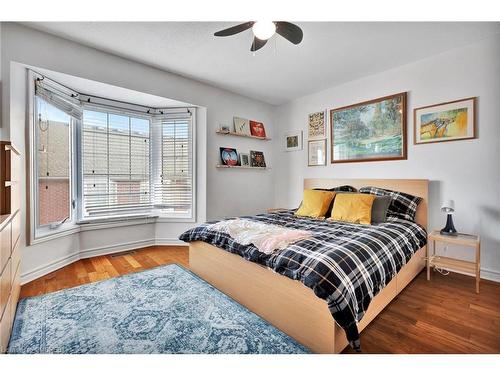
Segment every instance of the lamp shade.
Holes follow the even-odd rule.
[[[453,213],[455,210],[455,205],[453,200],[444,200],[441,206],[441,211],[447,213]]]

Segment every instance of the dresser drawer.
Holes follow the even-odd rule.
[[[15,247],[20,237],[21,225],[21,215],[19,211],[17,213],[11,221],[11,239],[12,247]]]
[[[17,270],[18,270],[21,259],[21,256],[20,245],[18,241],[11,255],[11,276],[13,279]]]
[[[11,294],[11,299],[10,303],[11,303],[10,307],[11,311],[11,317],[12,321],[14,321],[15,315],[20,294],[21,286],[20,280],[21,268],[19,265],[14,275],[13,280]]]
[[[11,223],[9,222],[0,232],[0,274],[5,267],[10,256],[11,250]]]
[[[2,315],[5,309],[10,294],[11,286],[11,263],[10,258],[0,277],[0,316]]]
[[[0,353],[4,353],[6,352],[10,337],[12,326],[12,321],[13,317],[11,315],[11,309],[7,308],[4,313],[0,321]],[[8,304],[10,304],[10,300],[9,299]]]

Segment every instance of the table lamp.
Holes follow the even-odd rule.
[[[448,235],[453,236],[457,235],[457,232],[454,226],[452,218],[452,215],[455,210],[454,200],[447,200],[443,202],[441,207],[441,211],[447,214],[447,218],[446,225],[443,229],[441,229],[440,233],[444,235]]]

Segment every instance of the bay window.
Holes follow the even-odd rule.
[[[76,231],[81,223],[144,217],[158,217],[170,220],[193,221],[195,216],[194,136],[195,110],[191,108],[151,108],[80,94],[32,72],[32,80],[34,84],[30,133],[31,208],[32,242],[68,230]]]

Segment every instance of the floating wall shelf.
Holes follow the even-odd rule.
[[[227,169],[231,168],[242,169],[247,169],[262,170],[271,169],[268,167],[260,167],[242,166],[236,166],[222,165],[218,164],[217,166],[216,164],[216,168]]]
[[[225,132],[218,130],[216,130],[216,133],[221,135],[225,135],[242,137],[251,138],[261,140],[271,140],[271,138],[265,137],[261,137],[249,135],[241,134],[233,132]]]

